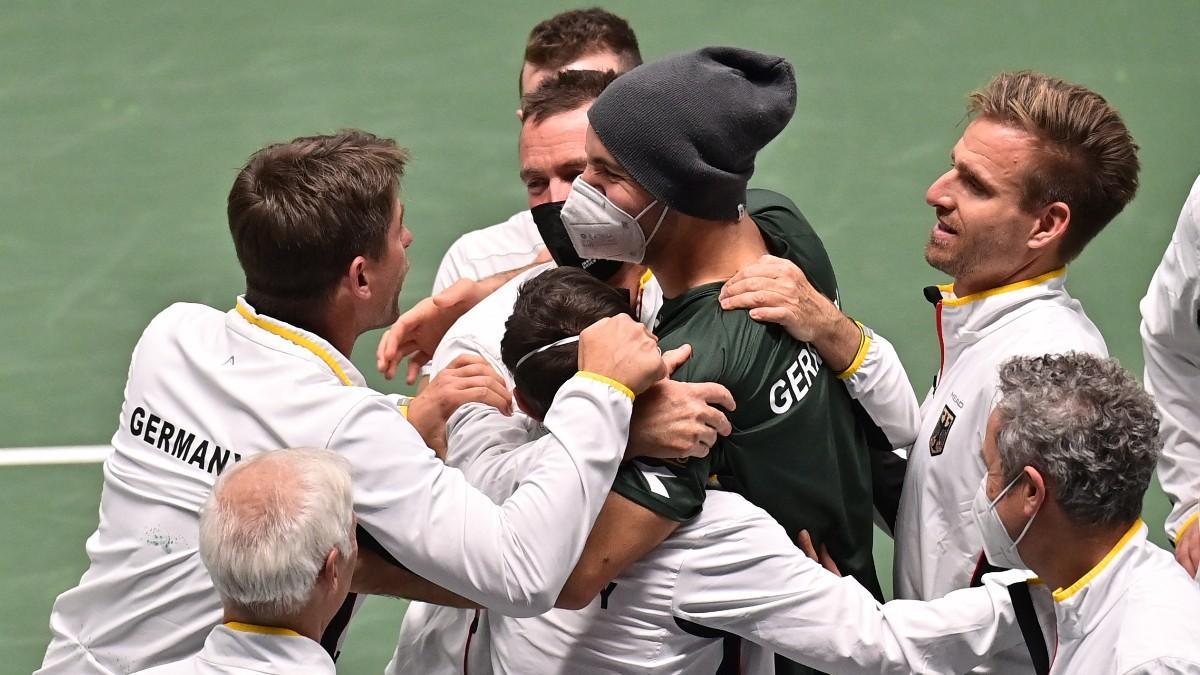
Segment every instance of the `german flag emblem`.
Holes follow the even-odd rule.
[[[955,420],[956,416],[949,406],[945,406],[933,431],[930,437],[928,445],[931,456],[938,456],[944,451],[948,435]]]

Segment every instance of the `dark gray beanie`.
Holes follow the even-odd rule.
[[[792,65],[783,58],[732,47],[710,47],[641,65],[617,78],[597,99],[588,112],[590,124],[609,152],[641,186],[668,206],[690,216],[711,220],[731,220],[739,217],[739,206],[745,205],[747,184],[753,173],[756,153],[784,129],[795,109],[796,89]]]

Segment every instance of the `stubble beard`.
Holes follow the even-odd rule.
[[[953,278],[957,278],[963,269],[961,262],[962,256],[955,257],[947,245],[938,244],[932,232],[924,250],[925,261],[933,268]]]
[[[962,240],[963,235],[956,235],[956,246],[940,244],[934,239],[932,233],[925,249],[925,259],[930,266],[949,276],[957,282],[972,276],[977,276],[985,270],[996,267],[995,262],[992,258],[1007,258],[1008,252],[1005,241],[993,233],[979,234],[973,239]]]

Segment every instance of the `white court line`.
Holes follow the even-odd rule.
[[[103,462],[112,451],[112,447],[108,445],[97,446],[70,446],[14,448],[0,449],[0,466],[22,466],[96,463]]]

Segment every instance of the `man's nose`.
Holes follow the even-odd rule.
[[[549,187],[550,201],[555,202],[565,201],[571,190],[572,186],[572,182],[557,178],[552,178]]]

